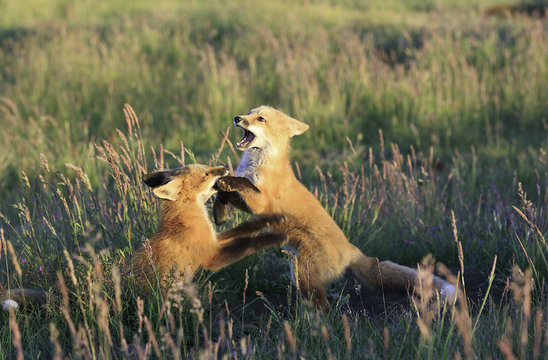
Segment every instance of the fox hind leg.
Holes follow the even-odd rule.
[[[291,262],[291,278],[293,282],[298,288],[303,296],[304,296],[308,299],[312,299],[314,306],[318,309],[322,309],[328,311],[332,310],[327,298],[327,293],[324,285],[317,276],[317,272],[309,269],[306,263],[305,264],[297,262],[296,266],[292,259]]]
[[[377,290],[383,290],[404,291],[409,290],[413,291],[418,284],[418,274],[417,270],[409,267],[400,265],[390,261],[385,261],[379,262],[378,259],[369,257],[363,254],[360,250],[356,248],[356,259],[349,265],[356,276],[370,288]],[[443,296],[454,297],[456,292],[455,287],[437,276],[433,276],[433,286],[440,291]]]
[[[304,296],[309,299],[312,298],[313,303],[315,307],[323,310],[330,311],[331,307],[328,301],[327,297],[327,293],[325,288],[323,284],[314,278],[310,279],[305,275],[301,276],[299,273],[299,289]]]

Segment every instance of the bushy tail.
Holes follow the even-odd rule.
[[[356,248],[356,260],[351,263],[350,267],[356,276],[371,289],[378,290],[413,291],[418,285],[418,274],[417,270],[388,261],[379,262],[378,259],[369,257],[363,254],[360,250]],[[444,296],[451,298],[455,297],[456,291],[455,286],[436,276],[433,276],[433,286]]]
[[[13,289],[7,290],[0,303],[3,309],[4,310],[9,311],[9,309],[17,310],[20,306],[24,306],[28,304],[38,305],[42,305],[46,304],[47,300],[47,296],[45,291],[41,290],[31,289],[24,289]]]

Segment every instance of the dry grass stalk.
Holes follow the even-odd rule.
[[[54,323],[50,323],[50,340],[54,347],[54,357],[52,357],[56,360],[61,360],[62,358],[62,350],[61,346],[59,342],[59,332],[56,327]]]
[[[543,314],[541,309],[538,309],[535,316],[534,329],[534,338],[533,357],[534,359],[538,359],[540,354],[542,338],[543,318]]]
[[[532,272],[529,268],[524,274],[519,267],[515,265],[512,269],[512,281],[510,287],[513,293],[514,302],[522,307],[522,320],[520,324],[520,332],[519,336],[520,342],[520,357],[524,358],[528,340],[528,329],[531,316],[531,294],[533,289]]]
[[[87,190],[91,192],[93,189],[91,183],[87,174],[82,167],[69,163],[65,163],[65,166],[72,169],[76,171],[80,180],[83,182],[86,187]]]
[[[219,327],[218,325],[219,330],[219,334],[217,342],[217,344],[222,344],[226,341],[225,322],[223,315],[221,314],[219,321]]]
[[[121,288],[121,275],[118,266],[114,265],[112,268],[112,277],[114,286],[115,296],[115,301],[116,307],[114,308],[116,317],[117,315],[118,317],[122,310]]]
[[[7,247],[11,257],[11,259],[15,269],[20,281],[22,281],[22,272],[21,268],[19,264],[18,258],[16,254],[12,244],[11,241],[7,240],[6,243],[7,243]]]
[[[291,327],[288,321],[284,319],[284,331],[286,335],[286,338],[290,348],[291,353],[296,356],[297,350],[296,341],[291,329]]]
[[[87,305],[88,306],[90,311],[95,311],[95,297],[94,286],[92,278],[92,273],[88,272],[86,276],[88,295],[88,297],[89,301]],[[78,300],[82,307],[83,303],[83,300],[80,295],[79,297],[78,295]]]
[[[143,319],[144,305],[144,301],[142,298],[138,297],[137,298],[137,311],[139,327],[138,328],[138,333],[141,334],[142,330]]]
[[[266,329],[263,336],[263,341],[266,341],[270,332],[271,327],[272,323],[272,315],[270,315],[266,326]]]
[[[234,344],[233,335],[233,325],[234,321],[231,317],[227,324],[228,336],[228,340],[233,344]]]
[[[103,338],[105,342],[110,348],[114,347],[110,331],[109,310],[108,301],[99,296],[96,296],[96,307],[98,311],[97,317],[99,330],[103,334]],[[98,288],[100,286],[95,286]]]
[[[161,354],[159,346],[156,338],[155,333],[152,327],[152,325],[148,318],[145,315],[144,320],[145,326],[147,330],[149,338],[148,342],[152,344],[154,351],[158,357],[161,357]]]
[[[2,251],[7,259],[7,241],[6,241],[3,228],[0,228],[0,260],[2,257]]]
[[[451,219],[454,238],[454,240],[458,247],[458,258],[460,266],[460,274],[462,286],[462,290],[464,295],[464,298],[466,298],[466,294],[464,274],[464,254],[462,246],[462,244],[458,238],[458,232],[456,224],[456,220],[455,215],[453,210],[451,210]]]
[[[144,360],[148,359],[148,351],[147,347],[143,348],[140,342],[139,338],[137,334],[134,334],[133,344],[133,348],[134,348],[137,355],[137,359]]]
[[[183,285],[183,291],[184,295],[188,298],[191,303],[191,307],[190,312],[196,315],[197,317],[198,324],[202,324],[204,319],[204,310],[199,299],[197,293],[198,295],[196,284],[193,283],[190,277],[186,276],[181,284]]]
[[[497,343],[502,352],[508,360],[517,360],[517,358],[513,352],[512,347],[512,321],[509,319],[506,324],[506,327],[505,334],[504,338]]]
[[[246,300],[246,291],[248,287],[249,277],[248,270],[246,267],[245,274],[245,282],[243,292],[243,305],[245,308]]]
[[[67,264],[69,268],[70,272],[71,279],[75,287],[78,288],[79,286],[79,284],[76,276],[75,271],[74,265],[71,257],[66,249],[64,249],[63,252],[64,255],[66,260],[67,260]]]
[[[455,323],[463,339],[464,347],[464,351],[467,359],[475,359],[475,354],[472,348],[472,323],[468,309],[467,305],[462,303],[466,303],[466,298],[463,298],[463,300],[458,302],[458,307],[456,308],[455,319]]]
[[[435,293],[433,289],[433,278],[434,262],[432,257],[429,255],[424,258],[418,268],[418,288],[414,289],[418,296],[419,297],[413,296],[412,301],[414,306],[418,312],[417,323],[422,339],[428,343],[433,342],[433,337],[431,331],[431,324],[434,318],[434,312],[430,307],[430,300],[434,297]]]
[[[13,339],[12,341],[14,346],[17,350],[16,360],[22,360],[24,359],[22,342],[21,341],[21,333],[19,329],[19,327],[17,323],[14,311],[10,308],[9,313],[9,322],[11,330],[13,334]]]
[[[289,256],[291,260],[292,267],[295,281],[295,285],[298,290],[299,287],[299,280],[298,263],[298,259],[294,254],[289,251],[285,250],[282,250],[282,252]]]
[[[343,326],[344,330],[345,339],[346,349],[348,353],[350,353],[352,349],[352,346],[350,332],[350,328],[347,316],[345,315],[347,314],[343,314],[342,317]]]
[[[57,277],[60,289],[61,289],[62,297],[62,305],[63,307],[68,309],[69,305],[69,296],[68,289],[65,283],[64,277],[62,275],[60,271],[57,272]]]
[[[534,263],[530,257],[523,243],[517,233],[515,235],[522,250],[527,260],[527,261],[533,270],[536,272],[536,269]]]

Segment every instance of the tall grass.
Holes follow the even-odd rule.
[[[0,292],[24,285],[48,290],[48,306],[0,315],[1,358],[145,358],[149,357],[330,358],[545,358],[547,354],[546,299],[548,211],[547,28],[545,19],[523,17],[490,17],[474,2],[439,1],[254,2],[242,0],[230,3],[161,1],[154,10],[147,2],[52,2],[29,11],[14,0],[0,3],[0,140],[3,150],[0,159]],[[353,243],[369,255],[420,268],[422,286],[408,296],[370,293],[348,276],[330,286],[334,310],[328,314],[314,311],[290,283],[288,254],[278,251],[263,252],[216,273],[202,272],[193,283],[176,283],[166,292],[153,286],[149,295],[139,291],[131,277],[120,276],[119,266],[156,230],[158,202],[140,182],[145,171],[197,161],[231,166],[240,160],[231,143],[239,135],[229,128],[231,118],[261,103],[274,105],[312,126],[308,132],[293,140],[294,167],[300,179],[319,199]],[[469,298],[445,305],[429,284],[432,271],[448,276]],[[231,227],[246,215],[233,211]]]
[[[31,286],[49,289],[49,302],[46,307],[16,314],[0,314],[11,319],[1,338],[3,356],[14,356],[22,351],[28,356],[60,356],[65,353],[80,358],[110,357],[192,357],[226,355],[251,358],[274,357],[354,357],[365,352],[374,356],[390,357],[447,358],[461,352],[468,357],[513,353],[540,358],[546,351],[542,319],[546,316],[544,280],[546,276],[545,217],[546,199],[541,199],[537,209],[518,186],[521,201],[515,212],[494,193],[492,201],[480,201],[475,214],[452,203],[447,187],[465,182],[454,170],[450,179],[440,177],[435,170],[434,154],[408,156],[407,163],[395,145],[388,151],[353,170],[353,158],[341,164],[338,175],[325,174],[319,170],[317,187],[313,190],[352,240],[365,251],[410,264],[429,251],[456,268],[454,283],[466,290],[465,266],[479,266],[497,254],[500,263],[516,262],[510,282],[495,295],[491,292],[496,267],[494,263],[482,304],[467,300],[446,304],[432,290],[433,257],[425,259],[420,272],[423,285],[412,299],[411,308],[395,311],[407,315],[368,315],[367,309],[348,303],[348,294],[339,295],[331,314],[318,313],[298,295],[290,285],[285,288],[286,300],[280,300],[269,282],[261,279],[268,269],[257,269],[257,265],[268,262],[275,267],[288,263],[281,254],[259,255],[215,274],[203,273],[197,280],[199,287],[191,283],[176,283],[167,293],[154,288],[149,295],[143,294],[130,278],[121,280],[119,266],[153,230],[158,203],[143,187],[140,178],[148,170],[138,121],[132,108],[125,106],[127,133],[118,132],[121,146],[113,146],[109,142],[95,143],[94,166],[103,169],[103,189],[93,189],[84,169],[70,164],[67,170],[76,172],[73,180],[59,171],[54,181],[47,181],[49,166],[46,156],[42,158],[42,174],[35,179],[23,181],[17,225],[2,214],[2,248],[12,248],[16,244],[17,251],[4,252],[1,260],[3,288]],[[469,238],[460,229],[473,218],[498,229],[489,239]],[[185,158],[165,151],[154,155],[153,168],[159,167],[162,162],[178,166]],[[482,248],[495,247],[501,236],[507,236],[515,249],[478,255]],[[498,266],[498,279],[510,275],[505,267]],[[455,205],[453,221],[446,205]],[[533,268],[524,274],[517,266]],[[497,221],[502,212],[508,212],[508,217]],[[408,250],[394,253],[393,246]],[[450,270],[440,267],[442,273],[451,274]]]

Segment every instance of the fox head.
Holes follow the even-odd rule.
[[[180,201],[197,200],[203,203],[216,192],[214,185],[219,178],[228,174],[228,170],[224,166],[212,167],[196,164],[180,168],[151,172],[142,177],[145,184],[152,188],[155,195],[161,199],[171,201]]]
[[[238,149],[243,151],[252,148],[257,148],[264,149],[270,147],[277,149],[287,145],[291,137],[304,133],[309,127],[309,126],[269,106],[261,106],[251,110],[247,115],[236,116],[233,121],[234,125],[244,130],[243,138],[237,144]]]

